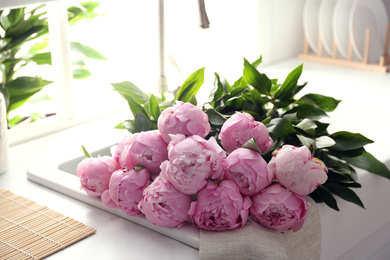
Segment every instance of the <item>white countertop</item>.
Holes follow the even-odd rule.
[[[185,245],[179,242],[99,209],[51,190],[40,185],[27,180],[26,172],[29,167],[38,162],[47,163],[53,160],[65,161],[73,157],[72,154],[80,155],[81,144],[93,151],[106,145],[115,143],[124,132],[113,128],[116,124],[125,119],[122,114],[108,118],[104,118],[78,126],[41,138],[15,146],[10,148],[10,167],[9,171],[0,176],[0,188],[7,189],[16,194],[27,198],[92,227],[96,229],[97,233],[78,242],[52,255],[47,259],[160,259],[183,259],[183,255],[187,259],[198,259],[198,250]]]
[[[10,170],[0,177],[0,188],[9,190],[14,193],[25,197],[97,229],[96,234],[52,255],[49,259],[198,259],[199,254],[197,250],[184,244],[94,207],[56,192],[27,180],[26,170],[35,163],[46,163],[52,160],[65,161],[81,153],[81,144],[91,151],[104,147],[118,141],[124,132],[112,128],[127,116],[123,114],[116,114],[107,118],[103,118],[31,141],[11,147],[10,152]],[[331,119],[335,125],[331,127],[331,132],[342,130],[361,133],[376,142],[367,146],[367,150],[390,166],[390,140],[388,136],[390,124],[388,114],[390,110],[390,74],[380,74],[305,62],[302,80],[309,82],[305,92],[321,93],[343,100],[336,111],[331,114]],[[351,259],[349,250],[355,248],[353,252],[359,252],[359,244],[364,241],[374,241],[373,245],[365,243],[367,253],[390,244],[389,231],[384,236],[381,232],[390,226],[390,208],[388,201],[390,194],[390,181],[376,176],[359,171],[360,182],[364,187],[356,190],[366,207],[365,211],[353,204],[338,200],[341,212],[336,212],[320,204],[320,209],[323,236],[322,249],[322,259]],[[293,59],[259,69],[271,77],[277,77],[282,81],[289,71],[303,62]],[[378,245],[377,235],[382,235]]]

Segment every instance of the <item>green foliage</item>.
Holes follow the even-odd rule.
[[[48,34],[48,24],[45,5],[40,5],[33,8],[20,8],[8,10],[0,10],[0,28],[3,32],[0,36],[0,66],[1,84],[0,91],[5,97],[7,109],[7,117],[10,127],[23,120],[17,115],[14,120],[8,118],[9,112],[21,106],[31,97],[53,81],[45,80],[40,76],[32,77],[16,76],[18,71],[21,74],[20,70],[30,63],[34,63],[38,65],[51,65],[51,53],[45,50],[49,44],[49,40],[43,37]],[[68,21],[70,26],[82,20],[91,19],[100,16],[93,11],[101,4],[97,2],[87,2],[68,8]],[[85,58],[104,60],[106,59],[97,51],[90,47],[76,42],[71,42],[71,49],[80,54]],[[75,79],[82,79],[91,75],[90,71],[86,69],[83,60],[79,60],[73,63],[74,68],[73,75]],[[36,121],[39,117],[33,113],[30,121]],[[31,45],[28,51],[24,52],[21,51]]]
[[[189,78],[184,82],[182,86],[178,91],[175,96],[175,99],[184,102],[190,102],[190,101],[197,93],[204,82],[204,68],[202,68],[191,74]]]
[[[209,102],[203,105],[202,109],[208,116],[211,127],[210,136],[218,137],[219,132],[224,122],[237,110],[251,114],[256,120],[264,123],[267,127],[274,144],[273,149],[262,155],[265,160],[269,161],[274,150],[286,144],[298,146],[307,146],[315,157],[323,161],[328,169],[328,181],[317,188],[310,196],[317,202],[323,202],[334,210],[339,210],[335,196],[353,203],[364,208],[362,201],[351,188],[360,188],[354,166],[375,174],[390,179],[390,171],[385,165],[365,150],[364,146],[374,142],[360,134],[343,131],[329,134],[327,130],[329,124],[320,121],[323,117],[328,117],[328,113],[335,110],[340,101],[331,97],[317,94],[308,94],[298,99],[294,97],[307,85],[298,83],[304,65],[299,66],[289,73],[283,83],[279,84],[277,79],[271,79],[266,75],[258,71],[257,67],[261,62],[261,57],[251,64],[244,58],[243,76],[231,85],[227,82],[222,82],[219,76],[216,72],[215,89],[211,93]],[[115,90],[119,92],[128,102],[135,119],[123,121],[117,128],[124,128],[133,133],[157,128],[158,115],[167,107],[172,106],[177,99],[186,102],[196,102],[195,96],[204,80],[204,68],[193,73],[185,82],[176,94],[173,100],[166,101],[163,94],[161,98],[144,93],[132,83],[126,82],[112,84]],[[255,141],[251,140],[244,145],[248,148],[256,149]]]
[[[160,114],[164,109],[174,104],[176,100],[178,101],[196,103],[196,99],[195,97],[204,81],[204,68],[201,68],[189,76],[171,101],[166,101],[163,93],[160,98],[146,93],[145,93],[135,85],[128,81],[117,83],[112,83],[112,85],[117,92],[128,102],[130,109],[133,115],[134,119],[125,121],[117,126],[115,128],[123,128],[133,133],[137,132],[157,129],[157,121]]]

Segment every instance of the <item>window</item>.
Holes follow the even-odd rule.
[[[43,126],[44,121],[29,127],[38,129],[36,133],[22,129],[15,131],[15,141],[11,140],[11,145],[38,136],[122,109],[128,109],[125,101],[117,93],[113,92],[110,84],[123,81],[130,81],[145,91],[158,93],[160,60],[159,55],[159,7],[164,6],[164,45],[163,60],[165,67],[164,76],[166,76],[169,90],[174,91],[193,71],[205,66],[205,83],[201,90],[205,93],[199,102],[205,101],[215,79],[214,72],[230,82],[236,80],[242,69],[243,59],[255,60],[262,54],[266,62],[271,62],[271,55],[280,59],[299,53],[303,36],[301,22],[297,17],[302,13],[303,0],[295,1],[291,8],[281,8],[293,4],[287,0],[268,1],[264,0],[204,0],[207,14],[210,22],[210,28],[201,30],[199,24],[199,0],[155,0],[147,1],[125,0],[100,0],[100,7],[95,11],[106,14],[88,23],[68,28],[66,8],[84,1],[17,0],[1,0],[0,8],[16,7],[34,3],[47,3],[49,10],[49,20],[50,36],[54,46],[52,50],[53,64],[56,75],[57,116],[49,120],[49,126]],[[101,61],[88,63],[93,76],[83,80],[71,80],[69,41],[81,42],[94,48],[106,57],[107,61]],[[272,16],[271,12],[279,14]],[[32,133],[29,138],[26,133]]]

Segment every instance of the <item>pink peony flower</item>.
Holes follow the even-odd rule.
[[[136,136],[137,135],[133,135],[129,134],[131,135],[126,135],[118,144],[118,145],[111,147],[111,149],[109,150],[113,151],[112,153],[112,157],[118,161],[119,164],[119,159],[123,151],[127,144],[133,142],[133,140]]]
[[[251,206],[251,201],[249,197],[241,195],[237,186],[232,180],[224,180],[218,186],[214,181],[209,181],[206,187],[198,193],[196,201],[192,201],[189,213],[194,226],[206,230],[215,231],[219,231],[239,228],[245,225],[247,221],[249,213],[249,209]]]
[[[197,135],[202,137],[206,137],[210,131],[210,126],[207,114],[202,111],[199,107],[195,106],[190,103],[185,103],[178,101],[176,105],[168,108],[163,111],[158,119],[158,128],[165,142],[169,143],[171,140],[169,136],[171,134],[183,134],[187,136]]]
[[[112,200],[110,195],[109,190],[105,190],[101,196],[102,203],[108,208],[113,209],[113,208],[117,208],[117,207],[116,203]]]
[[[162,138],[160,133],[156,130],[153,130],[134,134],[128,141],[121,154],[119,161],[122,167],[130,170],[137,166],[142,166],[147,168],[153,180],[160,172],[160,164],[164,161],[168,159],[167,145]]]
[[[216,179],[221,179],[223,175],[223,161],[226,155],[226,154],[213,137],[208,140],[206,140],[196,135],[190,137],[186,137],[181,134],[176,135],[171,135],[172,140],[168,146],[168,154],[169,162],[164,163],[161,168],[162,169],[161,174],[180,191],[190,195],[195,194],[205,186],[209,178]]]
[[[229,153],[236,149],[240,147],[252,138],[254,138],[258,147],[259,147],[262,153],[269,151],[272,148],[273,142],[269,135],[268,129],[263,123],[255,121],[253,117],[249,114],[242,112],[237,112],[229,118],[223,125],[220,132],[219,137],[221,141],[222,147]]]
[[[301,229],[307,216],[307,212],[310,205],[304,196],[296,194],[286,189],[279,184],[275,183],[254,196],[252,198],[252,206],[250,210],[254,221],[259,223],[271,229],[283,232],[291,229],[295,232]]]
[[[192,198],[190,195],[186,195],[177,190],[172,184],[162,178],[158,177],[144,190],[142,198],[138,206],[140,210],[145,216],[148,221],[157,226],[174,227],[179,227],[186,223],[189,219],[188,212]]]
[[[120,167],[116,160],[111,157],[107,156],[98,157],[96,158],[86,158],[81,161],[77,166],[76,173],[80,180],[81,185],[81,189],[85,191],[88,196],[95,197],[101,197],[104,191],[108,189],[109,181],[111,176],[113,172],[119,169]]]
[[[138,208],[138,204],[142,197],[143,190],[150,184],[149,180],[150,176],[148,170],[144,168],[140,170],[131,169],[133,170],[121,169],[116,171],[112,174],[109,185],[109,194],[111,199],[115,204],[119,208],[128,215],[133,216],[137,216],[142,215],[141,211]]]
[[[266,162],[259,153],[250,149],[242,148],[238,148],[228,155],[225,161],[225,171],[224,178],[229,179],[235,182],[239,188],[240,191],[243,195],[252,196],[259,192],[265,188],[270,185],[274,178],[274,173],[269,174],[267,168],[267,164]]]
[[[305,146],[297,147],[290,145],[284,145],[280,150],[276,150],[277,152],[275,156],[273,156],[268,165],[268,171],[276,176],[276,178],[281,185],[294,192],[301,195],[307,195],[314,191],[318,186],[326,182],[327,178],[327,169],[323,162],[316,158],[312,157],[309,149]]]

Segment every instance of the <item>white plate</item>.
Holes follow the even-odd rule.
[[[338,51],[342,58],[347,58],[348,54],[349,38],[349,17],[354,0],[338,0],[334,8],[332,27],[333,27],[333,36],[336,42]]]
[[[385,42],[386,30],[386,25],[388,22],[387,12],[381,0],[355,0],[350,14],[349,27],[349,35],[352,41],[355,54],[360,60],[363,59],[365,46],[366,31],[368,28],[371,32],[369,53],[369,57],[368,59],[369,63],[379,63],[379,57],[383,55]]]
[[[318,16],[319,8],[321,1],[319,0],[306,0],[304,5],[303,16],[303,21],[304,33],[308,41],[308,43],[311,49],[314,53],[318,52],[317,48],[318,44],[318,38],[319,34],[318,25]]]
[[[333,33],[332,26],[334,9],[336,2],[336,0],[322,0],[319,9],[318,23],[319,29],[319,33],[322,40],[323,46],[324,52],[325,50],[325,54],[332,55],[333,47]]]
[[[384,4],[385,8],[387,11],[388,17],[390,21],[390,0],[382,0],[383,4]]]
[[[42,164],[42,163],[34,165],[27,170],[27,175],[28,179],[35,182],[61,193],[106,211],[152,230],[172,238],[199,250],[199,230],[189,223],[186,224],[179,228],[172,228],[156,226],[142,217],[129,216],[119,209],[109,209],[98,199],[87,196],[85,192],[80,189],[80,182],[76,174],[76,168],[78,164],[85,156],[79,156],[64,162]],[[95,155],[99,154],[102,155],[109,155],[109,146],[93,153]]]

